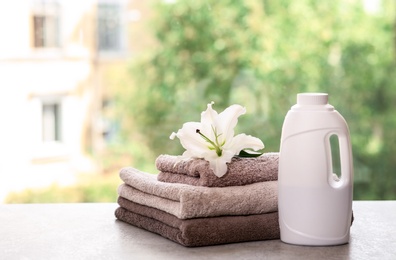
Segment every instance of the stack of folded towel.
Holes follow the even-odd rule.
[[[124,182],[118,189],[118,203],[120,207],[116,209],[115,215],[120,220],[160,235],[185,246],[203,246],[230,243],[273,239],[280,238],[277,209],[277,187],[278,153],[268,153],[256,158],[234,158],[228,165],[228,171],[223,177],[219,178],[212,173],[206,160],[196,159],[179,162],[177,157],[168,155],[162,155],[157,158],[156,165],[160,173],[156,175],[143,172],[133,168],[125,168],[120,171],[120,177]]]

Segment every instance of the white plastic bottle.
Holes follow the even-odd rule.
[[[344,119],[328,102],[328,93],[302,93],[297,95],[297,104],[290,109],[285,118],[282,130],[279,164],[279,174],[278,178],[279,192],[278,202],[279,210],[279,221],[282,241],[291,244],[316,246],[345,244],[349,242],[352,211],[353,183],[353,166],[351,145],[348,127]],[[330,139],[334,135],[338,137],[341,169],[340,176],[333,174],[333,168]]]

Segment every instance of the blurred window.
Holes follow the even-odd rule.
[[[98,47],[99,51],[120,51],[122,46],[121,45],[122,34],[121,23],[121,7],[119,3],[112,2],[108,3],[104,2],[100,2],[98,5],[98,14],[97,18],[98,34]]]
[[[59,20],[60,8],[58,2],[52,2],[43,1],[41,2],[34,2],[33,5],[33,46],[36,48],[48,48],[59,47]]]
[[[43,103],[42,106],[42,138],[43,142],[46,142],[61,141],[60,124],[60,106],[61,106],[59,102],[54,102],[52,103]]]

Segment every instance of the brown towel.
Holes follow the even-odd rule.
[[[156,178],[156,175],[146,173],[130,167],[120,170],[120,177],[125,183],[120,185],[118,189],[118,195],[134,202],[162,210],[181,219],[227,215],[239,215],[262,214],[277,211],[277,181],[259,182],[243,186],[217,187],[207,187],[195,186],[184,184],[159,182]]]
[[[199,186],[216,187],[237,186],[266,181],[272,181],[277,180],[278,174],[278,165],[279,153],[267,153],[255,158],[244,158],[234,157],[228,165],[228,172],[221,178],[217,177],[209,167],[209,163],[203,159],[195,159],[180,161],[178,156],[164,155],[160,155],[156,160],[156,167],[160,172],[157,177],[160,182],[181,183]]]
[[[278,239],[280,235],[277,212],[263,214],[243,216],[224,216],[205,218],[197,218],[185,220],[178,219],[174,216],[160,210],[131,202],[119,197],[118,202],[121,207],[117,208],[115,212],[116,218],[120,220],[160,235],[184,246],[190,247],[214,245],[221,244],[261,240]]]

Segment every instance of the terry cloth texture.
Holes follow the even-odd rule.
[[[115,214],[116,218],[127,223],[160,235],[184,246],[190,247],[214,245],[230,243],[253,241],[274,239],[278,239],[280,235],[277,212],[262,214],[242,216],[225,216],[201,218],[182,220],[172,215],[158,209],[137,204],[120,197],[118,200],[120,207],[116,209]]]
[[[167,183],[158,181],[155,175],[143,172],[133,168],[125,168],[120,171],[120,178],[125,182],[118,187],[118,195],[133,202],[162,210],[181,219],[219,216],[230,215],[243,215],[260,214],[274,212],[278,210],[277,201],[277,181],[260,182],[242,186],[218,187],[206,187],[175,183]]]
[[[157,177],[159,181],[173,183],[182,183],[197,186],[217,187],[238,186],[250,184],[258,182],[273,181],[277,180],[278,176],[278,167],[279,153],[267,153],[255,158],[249,158],[233,157],[230,163],[228,163],[228,169],[226,174],[219,178],[213,172],[209,167],[209,162],[203,159],[199,159],[181,160],[179,156],[161,155],[156,159],[156,168],[160,171]]]

